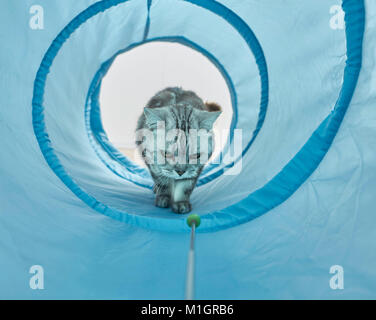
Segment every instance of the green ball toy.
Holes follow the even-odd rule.
[[[200,224],[201,223],[201,219],[199,215],[195,214],[192,214],[188,216],[187,221],[188,226],[192,228],[193,223],[195,223],[195,227],[197,228]]]

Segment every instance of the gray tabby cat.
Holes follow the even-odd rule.
[[[154,191],[156,198],[155,203],[157,207],[166,208],[170,206],[174,213],[187,213],[191,211],[190,196],[205,164],[212,154],[214,146],[214,139],[212,135],[212,128],[215,121],[221,113],[221,109],[216,103],[204,103],[194,92],[176,88],[167,88],[157,93],[148,103],[138,121],[136,136],[136,143],[154,181]],[[201,138],[190,134],[195,131],[207,133],[205,143],[201,143]],[[157,135],[157,131],[165,126],[165,133],[162,137]],[[146,132],[150,132],[148,138]]]

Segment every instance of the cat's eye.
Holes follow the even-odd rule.
[[[202,153],[198,153],[196,154],[192,154],[188,157],[192,160],[196,160],[200,158],[201,154]]]

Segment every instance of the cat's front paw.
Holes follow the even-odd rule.
[[[168,208],[170,203],[170,197],[167,195],[157,195],[156,197],[155,204],[157,207],[164,208]]]
[[[189,201],[179,201],[181,202],[176,202],[172,203],[171,207],[172,211],[176,213],[181,214],[189,213],[192,209],[192,207]]]

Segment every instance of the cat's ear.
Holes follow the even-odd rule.
[[[216,119],[220,116],[221,112],[222,111],[211,111],[213,112],[205,111],[200,111],[199,115],[200,127],[203,128],[207,130],[211,130]]]
[[[153,108],[149,107],[145,107],[144,109],[144,113],[146,121],[146,123],[150,129],[153,129],[157,127],[157,123],[161,121],[165,121],[168,113],[167,107]]]
[[[208,111],[212,112],[221,111],[221,106],[216,103],[212,102],[206,102],[205,105]]]

